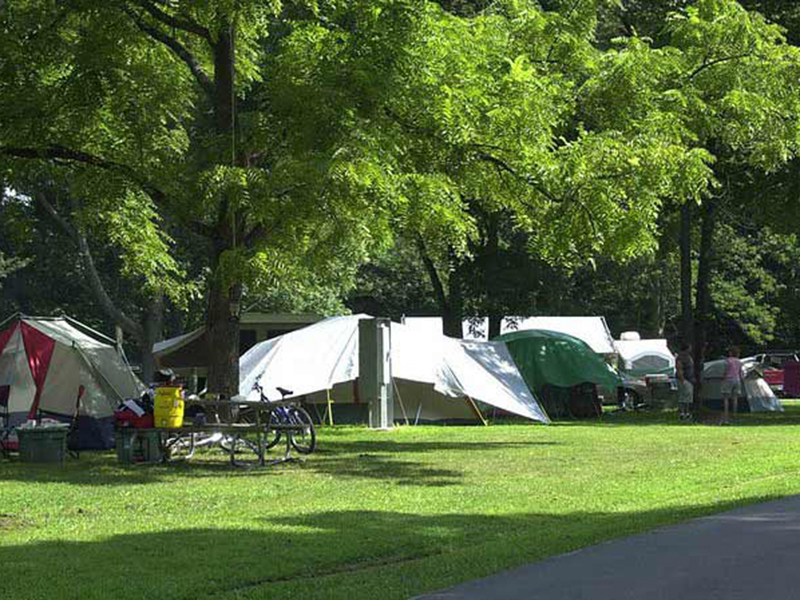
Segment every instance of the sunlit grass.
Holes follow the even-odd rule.
[[[0,599],[95,599],[292,598],[401,599],[552,554],[739,505],[800,492],[800,406],[792,402],[786,415],[742,416],[739,425],[731,428],[677,424],[675,413],[605,415],[602,422],[542,426],[515,424],[484,427],[403,427],[391,432],[374,432],[351,426],[320,431],[320,452],[299,463],[258,470],[230,470],[221,455],[206,454],[196,463],[150,467],[120,467],[113,454],[85,455],[61,468],[0,462]]]

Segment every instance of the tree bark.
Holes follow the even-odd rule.
[[[232,303],[240,304],[241,298],[241,285],[237,282],[232,283],[225,278],[219,267],[220,251],[217,255],[216,266],[209,287],[206,320],[206,332],[208,359],[207,387],[209,392],[216,394],[223,394],[230,398],[238,393],[239,377],[239,315],[232,312]]]
[[[491,340],[501,335],[502,323],[503,315],[497,314],[490,314],[488,318],[488,339]]]
[[[451,270],[448,279],[447,305],[443,315],[443,331],[444,335],[458,339],[463,339],[464,303],[463,287],[464,279],[464,263],[458,259],[452,249],[449,254],[449,262],[451,266]]]
[[[459,304],[448,303],[444,308],[442,313],[443,325],[443,334],[449,337],[459,339],[463,339],[463,307]]]
[[[691,343],[694,336],[694,319],[692,303],[692,258],[691,254],[692,236],[692,204],[687,200],[681,208],[680,237],[680,279],[681,301],[681,335],[684,342]]]
[[[489,271],[483,275],[486,288],[485,293],[488,300],[488,330],[487,335],[490,340],[501,335],[501,327],[503,316],[501,306],[503,304],[499,293],[502,279],[499,275],[500,266],[500,247],[499,242],[501,213],[494,212],[487,215],[485,251],[486,260],[483,267]]]
[[[696,295],[696,318],[694,336],[695,382],[695,401],[701,407],[700,388],[702,384],[702,370],[706,358],[708,325],[711,315],[710,281],[713,269],[713,238],[715,230],[716,206],[717,202],[716,198],[709,198],[703,205],[701,213],[701,234],[698,273]]]
[[[240,304],[242,289],[241,282],[229,279],[221,270],[221,258],[225,252],[236,248],[237,238],[237,222],[235,210],[227,199],[223,197],[218,212],[212,258],[213,270],[208,292],[208,300],[206,316],[206,331],[208,364],[207,383],[208,391],[215,394],[223,394],[229,398],[238,393],[239,377],[239,315],[231,311],[232,303]],[[234,87],[235,63],[234,29],[229,20],[223,20],[217,31],[216,41],[213,45],[214,63],[214,92],[213,96],[215,127],[219,138],[218,164],[236,164],[235,134],[236,130],[235,92]]]
[[[161,339],[163,328],[164,306],[164,299],[163,292],[157,292],[152,299],[144,317],[144,338],[140,345],[141,353],[142,380],[147,383],[154,381],[155,367],[155,360],[153,352],[153,345]]]
[[[443,334],[460,339],[463,337],[462,327],[463,319],[463,296],[460,282],[457,281],[459,277],[457,268],[451,272],[446,289],[433,260],[427,253],[423,240],[420,236],[417,241],[417,246],[422,260],[431,282],[442,319]]]

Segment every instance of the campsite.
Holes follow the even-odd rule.
[[[0,565],[0,600],[147,599],[624,600],[793,597],[800,494],[800,3],[787,0],[143,0],[0,0]]]

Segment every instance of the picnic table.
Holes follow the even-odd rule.
[[[219,444],[228,451],[231,465],[238,466],[246,464],[236,458],[237,451],[246,450],[256,453],[257,465],[275,464],[295,460],[291,455],[291,432],[302,432],[305,427],[301,424],[276,422],[271,417],[272,411],[278,406],[291,405],[293,401],[285,401],[265,402],[188,399],[184,401],[186,407],[195,406],[203,408],[207,418],[213,415],[221,416],[222,422],[207,422],[195,424],[190,417],[184,419],[184,425],[180,427],[160,427],[134,430],[134,435],[147,435],[146,432],[156,432],[160,437],[160,445],[163,450],[162,462],[170,462],[174,460],[188,460],[192,458],[196,449],[203,445],[203,441],[216,434],[220,434]],[[275,432],[287,433],[284,437],[286,442],[284,456],[271,461],[266,461],[267,442]],[[239,412],[245,410],[252,416],[252,422],[236,422]],[[185,452],[178,456],[180,450]],[[251,437],[255,438],[255,442],[251,441]]]

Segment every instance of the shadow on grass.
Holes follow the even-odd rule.
[[[371,454],[367,452],[360,455],[311,455],[298,462],[284,463],[262,467],[231,467],[227,460],[208,455],[188,462],[172,463],[165,465],[118,465],[114,456],[107,454],[61,466],[0,462],[0,481],[18,481],[28,483],[54,483],[81,486],[119,486],[140,485],[199,478],[241,478],[266,479],[303,471],[327,474],[333,477],[384,480],[403,485],[426,487],[439,487],[460,484],[463,474],[457,470],[434,467],[423,461],[398,460],[389,455]]]
[[[335,477],[392,481],[399,485],[427,487],[439,487],[460,484],[463,477],[461,470],[432,466],[425,459],[415,460],[399,458],[406,454],[457,451],[481,452],[517,448],[555,445],[555,442],[533,440],[506,442],[480,441],[399,441],[386,439],[355,441],[342,441],[334,435],[329,439],[322,439],[316,453],[303,457],[302,462],[264,466],[232,467],[227,460],[227,455],[219,450],[199,450],[194,460],[152,465],[119,465],[113,453],[83,452],[80,459],[69,459],[63,466],[20,463],[16,461],[0,460],[0,480],[13,480],[25,482],[66,483],[77,485],[132,485],[154,483],[181,478],[227,477],[253,477],[266,478],[295,470],[323,473]],[[280,458],[283,450],[269,454],[268,459]],[[239,459],[250,460],[249,455]]]
[[[0,561],[13,576],[0,579],[0,596],[5,600],[81,599],[86,600],[144,598],[181,599],[235,597],[251,591],[257,598],[298,597],[320,585],[342,592],[329,597],[348,597],[348,582],[381,581],[401,568],[406,592],[420,593],[454,581],[481,577],[493,571],[611,539],[770,498],[754,497],[745,500],[631,513],[576,513],[555,515],[533,513],[513,515],[452,514],[426,515],[388,511],[331,511],[261,519],[242,529],[188,528],[157,532],[112,535],[99,541],[48,541],[0,545]],[[754,528],[776,525],[762,519],[753,523]],[[397,589],[383,597],[399,597]],[[197,517],[187,513],[187,523]]]

